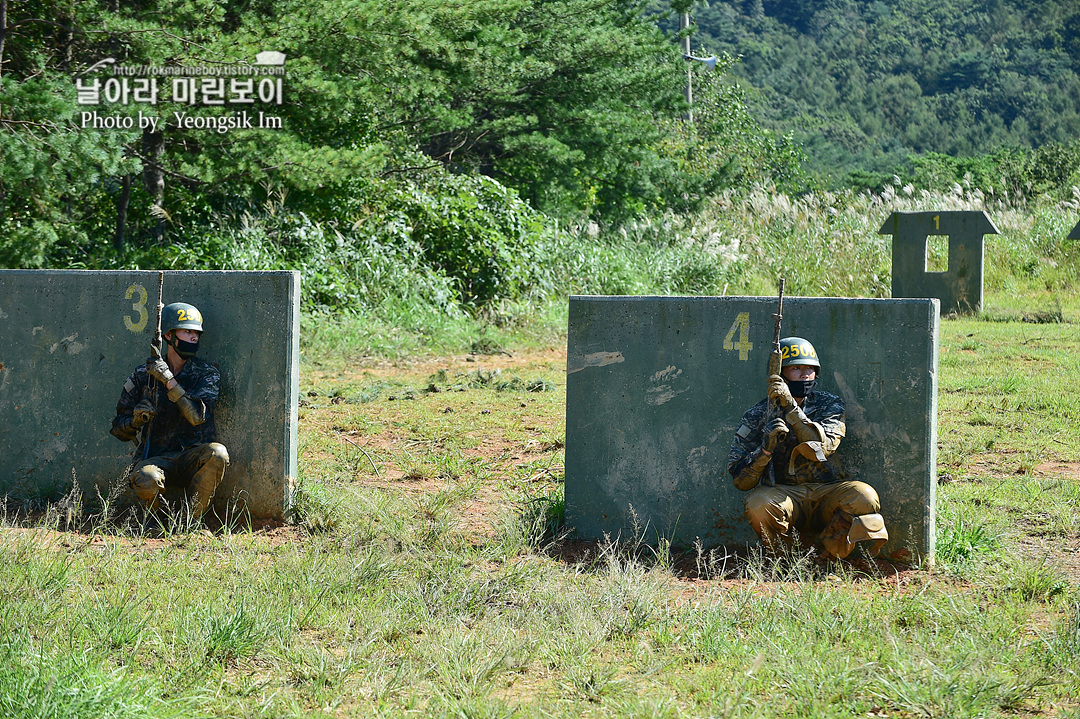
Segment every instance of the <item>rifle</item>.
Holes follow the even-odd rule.
[[[776,312],[772,314],[774,321],[774,336],[772,350],[769,357],[767,378],[773,375],[779,375],[781,371],[782,360],[780,344],[782,315],[785,280],[780,277],[778,291],[778,307]],[[783,411],[775,401],[770,400],[766,417],[766,425],[775,418],[783,416]],[[773,464],[770,460],[767,474],[762,483],[768,486],[775,486],[775,469]]]
[[[156,325],[154,337],[151,346],[151,359],[161,359],[160,349],[161,337],[161,316],[164,308],[163,301],[163,287],[164,271],[159,271],[158,298],[156,312]],[[783,282],[781,279],[781,288]]]
[[[158,284],[158,296],[156,312],[156,325],[154,337],[151,343],[151,356],[147,361],[161,359],[160,345],[161,341],[161,318],[163,307],[163,287],[164,271],[159,271]],[[146,393],[152,401],[154,405],[155,419],[158,409],[157,402],[158,394],[155,381],[152,377],[148,377]],[[142,437],[144,446],[144,459],[148,458],[150,434],[154,419],[146,424]]]

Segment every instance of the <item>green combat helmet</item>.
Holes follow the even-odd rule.
[[[780,341],[782,368],[794,365],[803,365],[816,367],[820,369],[820,364],[816,350],[810,342],[798,337],[788,337]]]
[[[177,329],[184,329],[203,333],[202,316],[199,310],[190,304],[179,302],[166,305],[162,310],[162,335],[166,343],[173,347],[177,354],[185,360],[195,356],[199,346],[197,342],[187,342],[175,336],[170,340],[167,333]]]
[[[176,302],[168,304],[162,310],[162,335],[174,329],[185,329],[203,332],[202,316],[199,310],[192,305],[181,302]]]

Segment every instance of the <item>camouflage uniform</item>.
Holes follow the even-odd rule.
[[[846,431],[843,399],[828,392],[814,391],[806,397],[801,410],[807,419],[823,429],[823,441],[802,441],[790,430],[785,440],[776,446],[771,458],[762,450],[769,406],[768,398],[757,404],[745,413],[735,434],[729,455],[729,471],[737,488],[749,492],[744,503],[746,517],[766,545],[772,548],[778,539],[789,545],[800,535],[805,542],[818,536],[827,555],[847,557],[857,540],[874,539],[873,554],[887,538],[883,523],[878,527],[880,502],[876,491],[866,483],[855,481],[838,481],[842,473],[835,453]]]
[[[170,400],[165,386],[149,377],[145,366],[138,366],[125,382],[110,432],[120,440],[139,442],[135,454],[138,459],[129,474],[129,480],[136,494],[148,509],[157,509],[160,494],[166,486],[182,487],[193,493],[193,514],[199,516],[206,511],[230,461],[226,448],[216,441],[216,431],[213,412],[219,394],[220,374],[213,365],[196,357],[188,358],[175,378],[193,404],[201,410],[203,421],[195,426],[183,416],[176,403]],[[132,425],[133,411],[143,397],[149,396],[147,386],[152,383],[154,388],[156,415],[141,433]]]

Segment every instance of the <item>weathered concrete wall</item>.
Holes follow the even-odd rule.
[[[73,470],[83,490],[92,494],[95,485],[104,493],[117,482],[130,461],[135,444],[120,442],[108,433],[122,386],[128,374],[148,356],[155,327],[158,272],[149,271],[56,271],[0,270],[0,458],[0,493],[16,498],[54,498],[70,487]],[[206,272],[182,271],[165,273],[163,302],[187,301],[201,309],[206,331],[201,339],[199,356],[220,367],[223,389],[215,413],[219,439],[228,449],[232,461],[215,501],[219,508],[236,497],[257,517],[280,518],[289,502],[296,472],[298,388],[299,273],[293,272]]]
[[[983,305],[984,234],[999,234],[988,215],[982,211],[946,211],[942,212],[894,212],[878,232],[893,235],[892,250],[892,298],[939,298],[941,314],[968,313],[979,311]],[[927,239],[928,235],[949,235],[948,269],[944,272],[927,272],[926,267]]]
[[[566,449],[566,502],[568,522],[582,538],[599,539],[605,534],[630,538],[636,524],[650,542],[663,535],[689,545],[698,536],[707,546],[757,541],[743,516],[743,493],[735,489],[726,469],[731,440],[744,411],[765,397],[767,361],[772,342],[775,299],[746,297],[571,297],[569,307]],[[838,452],[847,477],[869,482],[881,495],[890,538],[884,554],[903,558],[908,551],[920,556],[933,551],[936,474],[936,393],[938,301],[795,298],[785,299],[783,334],[804,337],[814,344],[824,364],[818,387],[844,397],[849,431]]]

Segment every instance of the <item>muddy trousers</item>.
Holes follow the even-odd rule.
[[[229,463],[228,451],[221,443],[208,443],[190,447],[183,451],[150,458],[137,462],[129,475],[131,485],[136,495],[146,508],[152,511],[158,508],[161,494],[167,486],[184,488],[190,497],[192,516],[199,517],[205,513]]]
[[[745,515],[765,545],[771,549],[780,549],[776,542],[791,545],[797,537],[807,544],[816,539],[820,540],[826,556],[843,558],[849,555],[857,541],[873,540],[870,550],[873,556],[889,538],[880,513],[880,502],[877,492],[868,484],[856,481],[832,483],[809,483],[798,485],[759,486],[749,492],[744,503]]]

